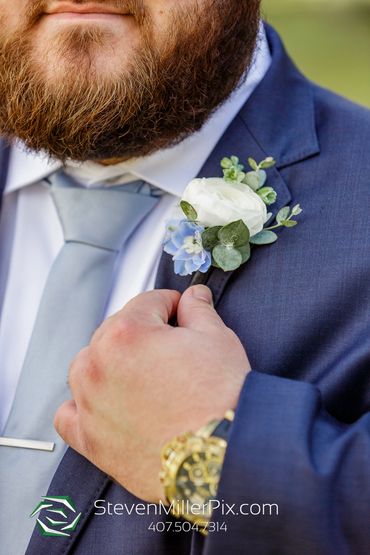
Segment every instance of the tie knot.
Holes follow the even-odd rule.
[[[159,197],[149,196],[146,192],[142,194],[143,188],[136,186],[139,182],[135,182],[121,186],[98,188],[86,188],[78,185],[61,170],[48,178],[51,183],[50,190],[63,230],[65,241],[82,243],[105,249],[118,251],[127,240],[134,230],[158,202]]]

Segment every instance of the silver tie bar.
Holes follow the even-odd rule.
[[[5,437],[0,437],[0,446],[9,447],[29,449],[45,451],[51,452],[54,450],[55,444],[54,442],[48,442],[32,440],[24,439],[20,439]]]

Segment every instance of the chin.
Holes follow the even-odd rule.
[[[106,25],[84,24],[86,25],[75,24],[77,25],[56,26],[46,30],[39,29],[40,34],[43,30],[42,37],[35,37],[35,62],[50,81],[58,80],[58,75],[63,78],[67,72],[71,78],[70,71],[86,72],[90,75],[98,75],[102,78],[106,77],[111,79],[118,75],[121,75],[130,64],[130,60],[134,55],[137,38],[122,37],[122,35],[117,36],[115,30]]]
[[[61,82],[65,83],[65,81],[70,82],[74,79],[73,77],[78,71],[79,81],[88,84],[107,84],[116,82],[116,75],[120,75],[117,71],[117,66],[112,59],[108,59],[103,56],[91,56],[81,53],[72,57],[55,56],[52,66],[43,67],[43,73],[45,80],[51,89],[55,89]],[[121,73],[126,68],[122,67],[122,60],[121,63]]]

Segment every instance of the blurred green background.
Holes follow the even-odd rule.
[[[264,18],[279,31],[292,58],[307,77],[357,102],[370,107],[370,0],[262,0]]]

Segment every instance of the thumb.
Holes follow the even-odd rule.
[[[219,316],[213,306],[212,292],[209,288],[203,285],[197,285],[187,289],[183,294],[179,302],[177,313],[177,318],[179,327],[185,327],[201,331],[203,331],[207,328],[224,326],[222,319]]]

